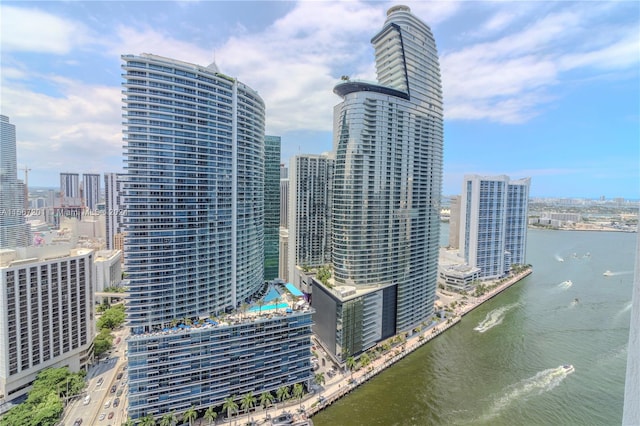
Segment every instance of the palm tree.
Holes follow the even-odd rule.
[[[156,424],[155,418],[150,414],[145,415],[147,416],[142,417],[140,421],[139,426],[155,426]]]
[[[125,422],[121,424],[123,425],[121,426],[134,426],[134,422],[131,418],[127,418]]]
[[[355,369],[356,365],[356,361],[354,357],[353,356],[349,356],[351,357],[347,358],[346,363],[347,368],[351,371],[351,377],[353,377],[353,370]]]
[[[170,413],[168,413],[163,416],[160,420],[159,425],[162,426],[173,426],[176,422],[177,420],[174,412],[173,411]]]
[[[208,421],[211,426],[214,423],[217,418],[217,413],[214,409],[214,407],[210,407],[205,411],[204,415],[204,419]]]
[[[275,311],[277,315],[278,312],[278,306],[282,300],[283,299],[279,296],[274,299],[275,307]]]
[[[238,408],[238,406],[236,402],[235,401],[235,395],[232,395],[232,396],[225,398],[224,403],[222,409],[227,411],[227,416],[230,420],[233,412],[237,412]]]
[[[319,385],[323,385],[325,382],[325,377],[323,372],[319,372],[321,373],[316,373],[314,378],[315,382]]]
[[[261,317],[261,310],[265,303],[263,299],[260,299],[256,302],[259,308],[259,314]]]
[[[366,367],[371,363],[371,359],[369,355],[366,353],[364,353],[360,358],[360,362],[362,366],[362,367]]]
[[[246,317],[246,313],[249,307],[250,306],[246,303],[244,301],[241,305],[240,310],[242,314],[242,318],[244,318]]]
[[[193,421],[198,417],[197,413],[194,407],[192,406],[188,409],[187,409],[183,415],[183,420],[186,420],[189,424],[189,426],[191,426]]]
[[[304,394],[304,389],[302,384],[298,383],[296,383],[293,387],[293,396],[298,399],[299,399],[299,403],[301,406],[301,401],[302,397]]]
[[[266,392],[265,390],[260,396],[260,405],[265,409],[265,413],[268,408],[273,402],[275,398],[274,397],[271,392]]]
[[[290,395],[288,386],[283,386],[279,388],[278,388],[276,392],[277,397],[280,402],[282,402],[287,399],[288,399]]]
[[[241,407],[242,409],[247,411],[247,421],[249,421],[249,415],[250,409],[254,407],[256,402],[256,398],[253,395],[253,391],[252,393],[251,391],[244,395],[244,396],[241,401]]]

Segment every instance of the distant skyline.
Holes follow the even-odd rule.
[[[440,55],[445,111],[443,195],[459,194],[465,174],[507,175],[514,179],[531,177],[531,197],[640,198],[640,3],[633,1],[605,2],[392,2],[322,1],[302,2],[266,1],[244,2],[207,1],[69,2],[5,2],[1,3],[1,112],[16,125],[18,177],[24,179],[24,166],[30,167],[29,186],[58,187],[60,172],[98,173],[123,171],[120,54],[152,53],[206,66],[214,60],[221,71],[257,89],[266,102],[267,134],[282,136],[282,159],[286,164],[292,155],[321,153],[332,150],[332,111],[340,98],[331,91],[343,75],[375,81],[375,64],[370,38],[383,23],[389,6],[405,4],[432,28]]]

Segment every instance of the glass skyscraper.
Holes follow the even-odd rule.
[[[128,277],[127,321],[133,334],[127,341],[129,373],[129,415],[135,419],[148,415],[157,417],[175,410],[178,414],[193,406],[198,410],[222,405],[226,397],[274,391],[279,387],[308,382],[311,378],[310,355],[311,314],[308,306],[272,312],[267,316],[235,309],[251,302],[264,287],[265,106],[257,92],[233,78],[220,73],[215,64],[205,67],[153,55],[123,55],[126,178],[124,182],[125,267]],[[276,163],[276,193],[279,188],[279,158]]]
[[[279,237],[280,215],[280,164],[281,138],[278,136],[271,136],[267,135],[265,138],[265,168],[264,191],[265,195],[264,212],[265,221],[264,226],[264,276],[265,280],[273,280],[279,276]]]
[[[334,110],[336,127],[334,138],[336,153],[332,211],[333,261],[336,286],[354,286],[359,291],[395,285],[396,297],[389,296],[387,300],[395,302],[395,332],[408,330],[431,316],[435,299],[440,222],[439,218],[443,155],[443,114],[441,82],[436,44],[430,29],[405,6],[396,6],[389,9],[384,27],[371,40],[375,50],[377,83],[349,80],[337,85],[333,91],[344,99]],[[392,307],[382,307],[390,313]]]
[[[264,154],[264,103],[255,91],[234,79],[217,72],[215,65],[203,67],[153,55],[125,56],[124,70],[126,177],[124,203],[127,210],[125,221],[125,263],[129,281],[128,322],[134,332],[147,331],[164,327],[176,319],[199,317],[236,307],[263,286]]]
[[[10,249],[29,245],[29,228],[25,221],[24,185],[17,178],[17,167],[16,134],[15,125],[11,124],[7,116],[0,115],[0,249],[6,248]]]
[[[464,180],[460,211],[460,252],[469,266],[480,268],[480,277],[484,279],[500,278],[508,273],[512,264],[525,264],[529,188],[530,178],[511,181],[508,176],[489,176],[467,175]]]

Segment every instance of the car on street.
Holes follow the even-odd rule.
[[[117,397],[121,396],[123,392],[123,390],[122,389],[118,389],[117,393],[116,394]]]
[[[116,377],[117,380],[119,380],[123,377],[123,373],[121,372],[119,372]]]
[[[83,421],[82,418],[78,418],[74,421],[73,426],[79,426],[81,425]]]
[[[100,422],[101,421],[105,419],[106,415],[106,413],[102,413],[99,417]]]
[[[103,385],[102,384],[104,381],[105,380],[101,377],[100,377],[97,382],[97,386]]]
[[[116,385],[113,385],[110,390],[110,393],[115,393],[117,388]]]
[[[118,407],[120,400],[120,398],[116,398],[113,403],[113,407],[116,408],[114,407]]]
[[[284,413],[272,419],[271,423],[275,426],[276,425],[288,425],[293,423],[293,419],[290,413]]]
[[[108,415],[109,416],[106,418],[111,419],[114,417],[114,413],[112,410]]]

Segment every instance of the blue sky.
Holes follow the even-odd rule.
[[[19,2],[1,2],[1,111],[16,125],[19,167],[29,166],[29,186],[59,186],[59,171],[86,172],[122,171],[121,54],[153,53],[207,66],[214,58],[221,72],[236,77],[259,92],[267,104],[267,133],[282,136],[282,160],[298,153],[318,153],[331,150],[332,110],[341,99],[331,91],[342,75],[375,80],[374,58],[370,39],[383,25],[387,9],[395,2],[323,1],[288,2],[255,1]],[[407,1],[413,12],[431,27],[439,50],[445,107],[445,149],[443,194],[459,194],[464,174],[508,175],[513,178],[532,177],[532,196],[639,199],[640,191],[640,3],[635,1],[599,2],[555,2]]]

